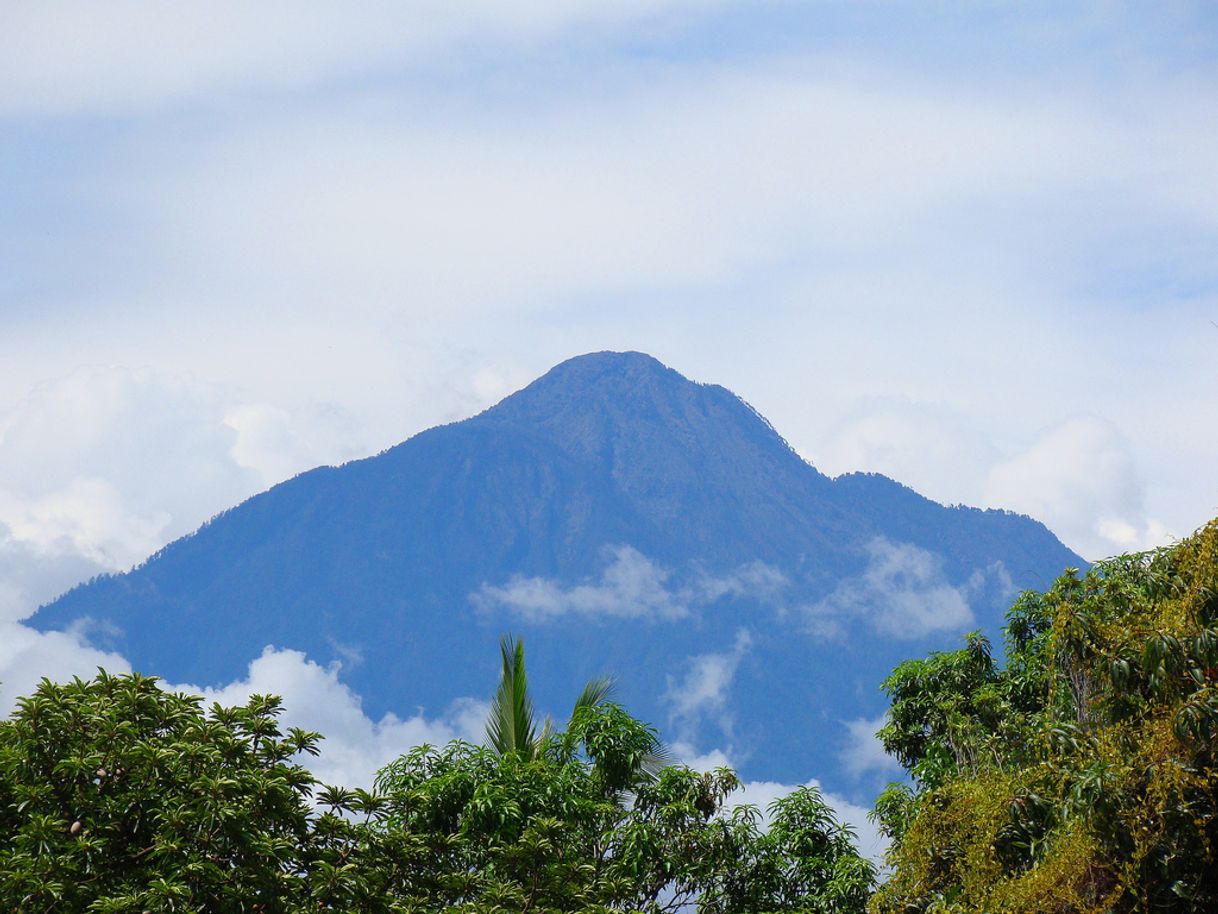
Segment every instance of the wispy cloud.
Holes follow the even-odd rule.
[[[457,48],[524,51],[575,28],[611,29],[675,9],[696,7],[690,0],[629,0],[608,5],[584,0],[506,5],[491,2],[449,3],[426,0],[407,4],[372,0],[355,16],[343,3],[319,2],[302,6],[280,2],[249,4],[219,0],[202,7],[165,8],[148,0],[119,0],[105,5],[65,1],[9,8],[0,46],[0,112],[41,113],[121,113],[151,109],[222,93],[295,91],[329,81],[431,64]]]
[[[485,585],[470,597],[475,606],[485,610],[505,609],[531,621],[545,621],[569,614],[607,617],[676,619],[690,614],[688,604],[668,589],[667,582],[671,574],[629,545],[606,547],[608,563],[598,581],[568,587],[547,578],[515,576],[502,586]]]
[[[724,651],[707,653],[690,657],[685,663],[685,672],[678,678],[668,677],[668,686],[663,698],[670,708],[670,717],[676,724],[679,737],[687,741],[696,734],[701,723],[707,719],[713,720],[723,735],[730,738],[733,724],[729,701],[729,691],[741,662],[753,645],[753,637],[747,629],[740,629],[736,634],[732,645]]]
[[[895,543],[878,536],[867,545],[867,565],[862,574],[840,582],[830,594],[818,603],[807,608],[808,623],[814,632],[829,636],[842,636],[849,624],[862,622],[880,634],[897,639],[916,639],[939,631],[960,631],[972,624],[974,617],[969,601],[969,587],[954,587],[944,576],[941,559],[932,553],[908,543]]]
[[[721,576],[699,568],[680,576],[625,543],[603,548],[605,567],[596,580],[569,585],[549,578],[514,576],[504,585],[485,584],[469,598],[474,606],[484,611],[508,611],[532,622],[550,621],[566,616],[673,620],[689,616],[693,610],[726,598],[747,598],[778,607],[789,581],[781,571],[761,561],[750,562]]]

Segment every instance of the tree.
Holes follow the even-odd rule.
[[[553,721],[547,716],[539,727],[528,685],[523,641],[505,635],[500,642],[502,669],[500,682],[492,699],[486,726],[486,744],[501,756],[513,753],[526,758],[536,758],[546,739],[554,733]],[[617,686],[611,676],[589,679],[575,700],[571,720],[583,709],[605,705],[611,702]],[[653,776],[671,760],[662,743],[658,742],[641,760],[642,770]]]
[[[315,780],[293,758],[316,753],[318,734],[293,729],[281,734],[275,719],[280,707],[276,698],[254,697],[243,707],[202,709],[202,698],[163,691],[153,677],[99,673],[95,679],[59,685],[44,680],[33,695],[20,701],[12,718],[0,723],[0,910],[56,912],[282,912],[329,909],[332,901],[376,897],[359,874],[337,871],[332,863],[349,858],[361,844],[369,860],[375,854],[370,832],[349,818],[359,805],[351,795],[328,813],[317,814],[311,801]]]
[[[528,685],[523,641],[506,635],[500,642],[502,672],[500,682],[492,699],[486,727],[487,745],[500,755],[515,753],[530,758],[535,757],[545,739],[552,733],[552,721],[547,717],[539,728]],[[589,681],[583,688],[574,705],[573,716],[580,708],[595,706],[610,701],[614,688],[613,680],[609,677],[601,677]]]
[[[660,748],[657,732],[608,701],[581,701],[566,729],[538,738],[534,752],[506,751],[459,742],[415,749],[382,770],[374,792],[320,786],[296,758],[317,753],[318,734],[278,728],[278,699],[256,696],[241,708],[203,707],[202,698],[164,691],[153,677],[100,675],[60,686],[46,681],[0,727],[0,910],[100,914],[300,914],[331,911],[382,914],[443,910],[473,912],[609,911],[674,912],[694,909],[714,914],[801,910],[861,914],[875,874],[816,790],[803,789],[771,806],[772,826],[764,830],[757,809],[727,802],[740,783],[730,770],[703,773],[672,765],[652,774],[644,764]]]
[[[757,809],[726,802],[740,782],[729,769],[703,773],[676,765],[648,775],[641,763],[659,747],[656,732],[608,702],[578,707],[566,732],[549,734],[535,754],[505,753],[457,742],[442,748],[420,747],[383,769],[376,785],[386,798],[388,826],[427,841],[427,856],[437,867],[425,882],[415,882],[412,903],[426,910],[505,911],[639,911],[654,914],[691,910],[722,914],[762,911],[817,911],[862,914],[874,880],[874,868],[855,850],[851,830],[838,822],[818,792],[808,787],[774,804],[771,829],[762,830]]]
[[[893,701],[889,723],[879,735],[914,777],[913,787],[894,786],[879,799],[875,814],[892,839],[892,877],[874,899],[876,912],[1206,912],[1218,909],[1218,541],[1218,520],[1176,546],[1099,562],[1083,576],[1069,570],[1047,594],[1024,594],[1007,615],[1007,662],[1001,670],[982,654],[976,638],[963,650],[902,664],[885,684]]]

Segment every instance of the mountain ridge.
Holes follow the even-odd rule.
[[[509,629],[528,635],[532,664],[557,671],[553,695],[602,671],[619,673],[628,705],[650,719],[688,728],[692,739],[710,740],[714,721],[681,722],[664,697],[698,657],[727,650],[742,629],[753,633],[732,701],[785,757],[761,774],[788,777],[816,740],[772,733],[765,694],[789,693],[796,706],[813,700],[841,704],[843,715],[877,714],[878,693],[858,700],[842,696],[830,680],[836,674],[873,693],[886,670],[908,650],[949,643],[949,628],[866,646],[887,610],[872,605],[904,587],[930,601],[955,593],[945,606],[961,618],[960,600],[981,626],[995,627],[1009,588],[1044,586],[1066,566],[1082,563],[1040,523],[1008,512],[943,506],[888,478],[870,474],[823,475],[745,401],[720,385],[695,383],[643,353],[594,353],[568,360],[477,416],[424,431],[372,457],[305,472],[220,514],[129,572],[80,585],[38,611],[30,623],[45,630],[92,618],[98,644],[120,650],[139,668],[181,681],[213,683],[235,679],[266,644],[303,650],[320,663],[341,659],[340,644],[364,654],[364,663],[343,673],[374,716],[400,707],[440,707],[458,696],[485,694],[493,680],[494,641]],[[632,593],[643,607],[681,606],[685,615],[662,617],[628,606]],[[817,628],[854,633],[842,644],[809,634]],[[393,673],[404,665],[418,673],[407,683]],[[764,570],[750,585],[743,584],[749,568]],[[545,613],[527,602],[545,597]]]

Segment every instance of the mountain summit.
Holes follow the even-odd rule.
[[[877,683],[900,658],[954,642],[962,630],[996,626],[1001,610],[1019,588],[1044,586],[1066,566],[1084,564],[1037,521],[1009,513],[939,505],[882,476],[856,473],[831,480],[799,457],[755,410],[722,386],[694,383],[645,354],[603,352],[572,358],[497,405],[468,420],[430,429],[377,456],[302,474],[226,512],[133,570],[78,587],[41,609],[31,622],[45,631],[88,619],[140,670],[202,684],[232,680],[267,645],[300,649],[319,662],[337,661],[371,713],[442,707],[459,696],[488,694],[495,679],[496,638],[505,631],[523,633],[538,676],[541,704],[559,708],[576,683],[607,670],[621,676],[625,704],[687,743],[707,747],[743,741],[762,750],[750,762],[754,776],[803,779],[832,760],[835,741],[817,737],[818,727],[876,713],[884,707]]]

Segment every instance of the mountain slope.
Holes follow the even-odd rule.
[[[622,676],[625,703],[672,734],[699,745],[755,745],[755,774],[799,779],[833,761],[834,741],[816,737],[816,728],[882,709],[876,683],[907,652],[950,643],[957,630],[996,622],[1012,589],[1045,585],[1065,566],[1083,563],[1037,522],[1009,513],[940,506],[883,477],[861,473],[830,480],[801,459],[755,410],[721,386],[696,384],[640,353],[598,353],[571,359],[478,417],[424,432],[373,458],[303,474],[228,511],[131,572],[80,586],[39,611],[32,623],[46,630],[92,618],[100,642],[120,649],[142,670],[203,684],[233,679],[266,644],[301,649],[320,662],[346,658],[344,674],[373,714],[424,706],[434,712],[458,696],[487,694],[495,678],[496,637],[509,629],[525,634],[542,704],[560,709],[575,685],[606,669]],[[705,655],[715,655],[728,682],[695,683]],[[795,710],[800,727],[776,719],[778,701]]]

